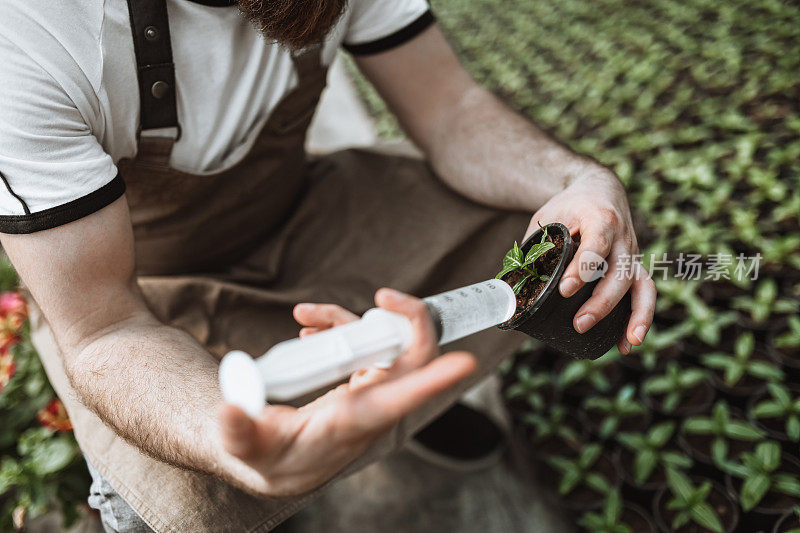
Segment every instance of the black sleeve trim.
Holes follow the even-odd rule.
[[[15,234],[27,234],[60,226],[87,216],[105,207],[122,196],[125,191],[125,184],[121,177],[118,173],[114,179],[102,187],[87,195],[62,205],[43,210],[38,212],[21,215],[0,215],[0,233]]]
[[[380,53],[396,47],[409,41],[437,22],[432,12],[428,10],[410,24],[399,30],[387,36],[372,42],[352,45],[343,44],[343,48],[352,54],[358,56],[370,55]]]

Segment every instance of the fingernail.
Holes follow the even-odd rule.
[[[589,314],[586,314],[579,317],[576,321],[576,329],[579,333],[583,333],[589,329],[594,325],[596,321],[593,315]]]
[[[639,325],[641,326],[636,327],[633,333],[634,337],[641,343],[643,342],[645,334],[646,334],[646,327],[643,325]]]
[[[569,297],[573,295],[578,289],[579,281],[572,277],[567,277],[569,278],[565,278],[560,282],[559,289],[563,297]]]
[[[314,306],[314,304],[306,303],[303,303],[296,305],[295,309],[299,311],[310,311]]]
[[[621,350],[623,354],[629,354],[631,350],[631,345],[627,340],[623,340],[622,343],[622,350]]]

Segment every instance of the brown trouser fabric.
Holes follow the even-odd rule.
[[[126,195],[134,227],[138,280],[151,310],[160,320],[187,331],[218,357],[236,348],[258,356],[276,343],[296,335],[299,328],[290,315],[293,305],[302,301],[336,303],[359,313],[373,306],[374,291],[386,285],[421,297],[492,277],[509,243],[522,237],[529,216],[486,208],[459,196],[442,184],[423,161],[364,150],[348,150],[308,162],[303,151],[304,136],[326,78],[316,50],[294,57],[300,83],[274,111],[248,156],[234,167],[218,174],[194,176],[168,168],[170,140],[143,138],[136,159],[118,162],[128,188]],[[49,327],[34,305],[32,314],[33,338],[52,383],[70,413],[80,446],[94,466],[155,531],[163,532],[268,531],[308,502],[313,494],[289,500],[263,501],[248,495],[214,477],[177,468],[148,456],[120,437],[82,404],[64,374],[61,358]],[[512,353],[521,340],[517,333],[492,330],[457,343],[477,354],[480,365],[474,377],[405,419],[344,472],[351,472],[399,447],[405,439],[449,406],[466,388],[491,371],[502,358]]]

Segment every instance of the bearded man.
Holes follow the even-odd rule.
[[[611,171],[562,147],[474,82],[458,62],[424,0],[84,0],[80,2],[0,2],[0,228],[2,244],[31,294],[33,337],[51,381],[67,407],[94,479],[90,503],[99,509],[108,531],[262,531],[271,529],[307,502],[324,484],[392,451],[428,424],[453,423],[436,453],[475,438],[476,428],[488,426],[476,416],[447,416],[448,408],[467,387],[515,350],[520,338],[497,331],[471,337],[458,350],[440,356],[425,304],[408,294],[426,295],[490,278],[508,245],[543,223],[561,221],[582,238],[581,249],[608,258],[612,270],[619,257],[638,252],[624,189]],[[414,326],[415,342],[389,370],[368,370],[301,408],[271,404],[254,418],[223,402],[216,379],[219,356],[234,348],[257,354],[298,332],[294,319],[310,333],[349,321],[374,304],[407,316]],[[425,155],[425,161],[366,150],[350,150],[310,159],[303,150],[306,131],[326,80],[326,69],[340,46],[348,50]],[[579,332],[590,330],[631,288],[633,313],[619,347],[624,352],[641,343],[653,317],[655,290],[650,278],[622,279],[608,275],[574,318]],[[558,290],[568,298],[583,286],[576,261],[566,271]],[[450,450],[456,459],[479,460],[488,450]],[[465,420],[470,431],[454,427]]]

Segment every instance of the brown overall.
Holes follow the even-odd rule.
[[[213,175],[188,175],[168,167],[172,140],[141,138],[137,158],[117,162],[125,182],[134,232],[139,283],[153,313],[164,322],[187,331],[218,357],[235,348],[258,356],[275,343],[296,335],[299,328],[290,315],[293,305],[300,302],[333,302],[359,313],[373,306],[374,291],[386,285],[421,297],[492,277],[509,243],[521,238],[530,217],[483,207],[454,193],[439,181],[423,161],[364,150],[347,150],[308,162],[303,148],[305,135],[327,76],[317,46],[293,57],[300,83],[274,109],[248,156],[232,168]],[[79,402],[64,373],[61,358],[47,323],[33,304],[32,320],[34,341],[52,383],[70,413],[78,442],[93,465],[152,528],[159,532],[268,531],[306,504],[316,492],[293,500],[265,501],[249,496],[214,477],[177,468],[149,457],[121,438]],[[466,339],[456,347],[473,350],[481,365],[473,378],[405,419],[341,475],[352,472],[401,446],[405,439],[449,406],[466,388],[484,376],[520,344],[519,334],[493,330]]]

